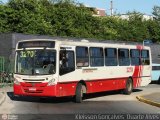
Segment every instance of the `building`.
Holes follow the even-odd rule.
[[[98,16],[98,17],[102,16],[106,16],[106,14],[105,9],[95,8],[94,7],[95,13],[94,12],[93,16]]]
[[[143,20],[153,20],[154,18],[154,16],[150,15],[143,14],[143,16],[142,14]],[[131,15],[126,14],[122,14],[118,16],[116,16],[122,19],[124,19],[129,20],[129,16]]]
[[[105,9],[92,7],[85,5],[85,7],[91,10],[93,15],[93,16],[100,17],[106,16],[106,10]]]

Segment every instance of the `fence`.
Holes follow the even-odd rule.
[[[4,87],[9,85],[10,86],[14,85],[13,84],[13,71],[12,73],[13,69],[12,71],[13,68],[11,66],[12,63],[5,60],[6,59],[2,56],[0,56],[0,87]]]

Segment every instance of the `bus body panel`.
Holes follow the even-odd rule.
[[[158,71],[152,71],[152,81],[158,81],[160,78],[160,70]]]
[[[49,97],[50,96],[55,97],[70,96],[74,96],[75,94],[75,92],[78,81],[74,82],[64,83],[57,83],[57,85],[50,86],[46,86],[46,84],[40,84],[45,86],[39,86],[38,88],[38,83],[34,84],[37,86],[32,86],[32,84],[25,83],[21,83],[21,85],[16,85],[15,83],[13,87],[14,91],[14,94],[17,95],[35,96]],[[87,93],[91,93],[104,91],[115,90],[124,89],[125,87],[126,79],[128,78],[118,78],[114,79],[100,80],[86,81]]]
[[[142,75],[141,79],[140,86],[144,86],[148,85],[151,81],[151,68],[152,70],[151,66],[147,65],[149,66],[142,66],[142,73],[141,77]]]
[[[15,85],[14,83],[14,94],[17,95],[37,96],[50,96],[55,97],[70,96],[74,96],[75,94],[77,83],[80,81],[78,80],[74,81],[66,82],[62,83],[58,83],[55,85],[51,86],[47,86],[47,83],[41,85],[37,83],[35,83],[35,86],[32,86],[32,84],[25,83],[21,83],[21,85]],[[87,93],[91,93],[104,91],[117,90],[124,89],[126,84],[126,82],[128,79],[128,77],[124,78],[120,78],[104,79],[98,79],[87,81],[85,81],[87,90]],[[139,78],[134,78],[134,80],[138,82]],[[34,87],[37,90],[33,90]],[[137,84],[139,83],[134,82]],[[135,85],[134,88],[136,88]]]
[[[151,74],[152,76],[151,80],[154,81],[159,81],[160,79],[160,64],[154,63],[152,65],[152,70]]]
[[[24,83],[19,83],[22,85],[18,85],[14,84],[13,88],[14,90],[14,94],[16,95],[18,95],[22,96],[20,95],[24,96],[22,95],[27,96],[40,96],[44,97],[47,96],[45,97],[49,96],[47,97],[52,96],[56,96],[56,85],[52,86],[48,86],[46,87],[46,82],[45,85],[44,83],[45,87],[43,87],[39,86],[39,87],[37,86],[33,87],[32,85],[28,86],[28,84]],[[37,82],[35,85],[38,84]],[[27,87],[24,87],[25,86]]]

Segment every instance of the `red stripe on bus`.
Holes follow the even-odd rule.
[[[36,96],[53,96],[57,97],[66,96],[71,96],[75,95],[76,88],[79,81],[72,81],[68,82],[59,82],[55,85],[49,86],[47,86],[47,83],[37,83],[31,84],[33,83],[28,83],[22,82],[21,85],[15,85],[14,83],[14,94],[19,95]],[[126,81],[128,78],[126,77],[121,78],[99,79],[98,79],[87,81],[85,81],[86,86],[87,90],[87,93],[91,93],[105,91],[115,90],[124,89],[126,85]],[[137,76],[138,71],[135,71],[135,77],[134,75],[133,80],[135,80],[139,79],[138,74]],[[139,69],[139,66],[137,66],[137,69]],[[33,89],[34,87],[35,89],[35,90]]]

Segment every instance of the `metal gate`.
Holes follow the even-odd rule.
[[[0,57],[0,72],[4,72],[5,59],[4,57]]]
[[[0,87],[9,86],[7,85],[12,86],[13,84],[13,69],[12,66],[13,68],[12,64],[14,64],[10,61],[7,61],[5,58],[5,57],[0,56]]]
[[[5,67],[4,69],[5,65],[5,58],[0,56],[0,87],[3,87],[4,83],[4,71]]]

